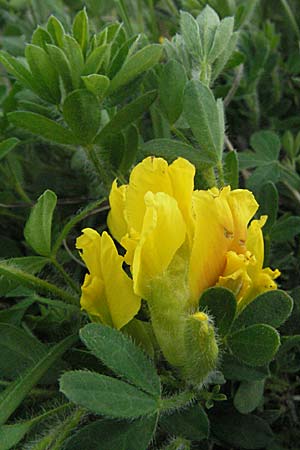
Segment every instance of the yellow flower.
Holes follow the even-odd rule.
[[[120,329],[130,321],[139,310],[141,299],[133,291],[133,284],[131,279],[127,276],[122,267],[123,259],[118,253],[113,241],[107,233],[103,232],[101,237],[94,229],[86,228],[81,236],[77,239],[76,246],[81,251],[81,255],[89,271],[86,275],[82,288],[81,305],[82,309],[86,310],[93,320],[99,321],[107,325]]]
[[[264,249],[261,228],[264,224],[263,220],[250,222],[259,207],[251,191],[241,189],[233,190],[228,186],[220,190],[216,188],[208,190],[193,191],[195,170],[192,164],[180,157],[170,165],[161,158],[148,157],[133,169],[128,185],[119,187],[114,182],[110,196],[111,209],[108,219],[108,224],[111,232],[127,251],[125,258],[127,263],[131,266],[135,292],[150,302],[154,284],[171,275],[179,261],[185,260],[185,267],[181,274],[183,291],[188,291],[185,307],[197,308],[200,295],[206,288],[216,285],[226,286],[234,292],[241,306],[250,301],[259,293],[277,287],[273,280],[279,276],[279,272],[263,268]]]
[[[274,280],[281,275],[278,269],[273,271],[269,268],[263,269],[264,251],[264,244],[262,231],[261,229],[267,220],[267,216],[263,216],[258,220],[253,220],[248,229],[248,233],[246,241],[247,252],[243,255],[238,255],[233,252],[228,252],[225,270],[218,280],[218,285],[228,288],[233,291],[239,303],[239,307],[245,307],[253,299],[258,295],[268,290],[276,289],[277,286]]]

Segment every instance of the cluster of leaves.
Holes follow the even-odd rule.
[[[297,1],[212,0],[100,2],[86,1],[10,1],[0,1],[3,32],[0,58],[3,68],[0,90],[0,171],[1,258],[0,265],[0,449],[113,449],[140,450],[148,448],[185,449],[195,446],[205,449],[296,449],[299,441],[297,395],[300,365],[300,285],[299,234],[300,230],[299,117],[294,113],[299,104],[300,57],[298,47],[300,17],[296,14]],[[74,240],[83,226],[105,227],[108,206],[106,198],[111,182],[116,175],[126,182],[131,166],[147,155],[161,156],[170,161],[179,156],[189,159],[197,168],[196,183],[199,188],[228,184],[247,187],[255,192],[260,205],[259,215],[268,214],[268,220],[264,228],[265,246],[265,264],[281,268],[280,290],[260,295],[237,316],[235,297],[227,290],[212,287],[200,298],[200,307],[214,317],[222,357],[218,369],[201,389],[191,389],[161,357],[151,334],[139,334],[139,347],[125,334],[99,324],[85,324],[89,320],[79,308],[80,286],[84,271],[74,248]],[[148,313],[144,309],[141,314],[144,321]],[[117,22],[116,13],[125,25]]]

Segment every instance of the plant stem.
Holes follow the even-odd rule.
[[[115,3],[120,14],[121,18],[125,25],[125,27],[129,35],[131,36],[134,34],[133,31],[130,21],[126,6],[123,0],[115,0]]]
[[[163,412],[169,412],[175,409],[177,409],[185,406],[195,399],[196,397],[196,393],[192,391],[185,391],[178,394],[168,398],[165,398],[161,399],[161,406],[160,411]]]
[[[58,428],[57,436],[55,444],[51,447],[51,450],[60,450],[63,446],[66,439],[74,428],[76,427],[82,418],[85,414],[85,410],[81,408],[79,408],[72,413]]]
[[[60,273],[64,279],[75,292],[80,295],[81,291],[79,287],[74,281],[67,273],[64,269],[62,265],[58,262],[56,258],[52,257],[51,260],[51,262]]]
[[[28,286],[33,287],[39,291],[46,292],[51,292],[55,296],[57,296],[67,303],[73,304],[77,305],[79,302],[78,298],[72,295],[60,288],[53,284],[39,278],[33,275],[23,271],[15,267],[9,265],[1,261],[0,266],[0,273],[10,279],[16,280],[20,283]]]
[[[173,125],[172,127],[171,125],[171,130],[178,138],[182,140],[189,145],[191,145],[191,144],[188,139],[184,136],[184,134]]]
[[[52,257],[55,257],[56,254],[63,242],[64,241],[71,230],[75,225],[86,217],[103,203],[104,203],[105,199],[101,199],[94,202],[89,205],[83,210],[68,221],[59,235],[53,247],[52,253]],[[109,207],[110,206],[106,205],[101,208],[98,209],[98,212],[106,211]]]
[[[53,395],[58,393],[58,391],[57,390],[46,388],[48,389],[40,388],[33,388],[28,395],[31,396],[37,397],[41,397],[48,398],[53,396]],[[0,380],[0,386],[6,387],[10,386],[12,382],[3,380]],[[38,417],[42,417],[45,415],[44,414],[42,416],[38,416]],[[34,420],[38,418],[33,419]]]
[[[283,7],[287,16],[288,20],[290,21],[291,27],[294,31],[296,35],[298,40],[300,40],[300,31],[297,23],[295,19],[295,16],[292,11],[287,0],[280,0]]]
[[[225,182],[224,179],[224,175],[223,166],[221,161],[219,161],[216,167],[218,175],[219,187],[224,187]]]
[[[109,188],[110,184],[111,184],[108,176],[96,152],[93,144],[90,144],[84,147],[88,158],[92,163],[94,167],[99,179],[106,187],[107,188]]]

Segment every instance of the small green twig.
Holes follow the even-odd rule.
[[[68,284],[76,293],[80,295],[81,291],[79,287],[74,281],[67,273],[64,269],[62,265],[59,263],[55,257],[52,257],[50,260],[51,262],[54,266],[60,273],[64,279]]]
[[[234,96],[239,86],[243,76],[244,67],[242,63],[237,69],[236,71],[236,75],[232,85],[226,96],[224,100],[224,107],[227,107],[230,103]]]
[[[54,296],[58,296],[62,300],[68,303],[77,305],[79,303],[79,299],[53,284],[48,282],[33,275],[23,271],[15,267],[9,265],[4,262],[0,262],[0,274],[4,275],[9,279],[13,279],[24,285],[35,288],[37,291],[46,292],[51,292]]]
[[[130,21],[126,6],[123,0],[115,0],[115,3],[120,15],[122,20],[124,23],[126,30],[131,37],[134,34],[133,31]]]
[[[86,154],[88,158],[92,163],[94,167],[100,182],[101,182],[105,185],[107,189],[110,187],[111,182],[104,167],[103,166],[96,152],[93,144],[91,144],[84,147]]]
[[[195,399],[197,395],[195,392],[191,391],[185,391],[176,395],[169,397],[161,399],[161,404],[160,411],[164,413],[165,412],[169,412],[188,405],[189,404]]]
[[[283,7],[287,16],[288,20],[290,21],[291,27],[294,31],[296,35],[298,40],[300,41],[300,30],[296,21],[295,16],[291,9],[287,0],[280,0]]]

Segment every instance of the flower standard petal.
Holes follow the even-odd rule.
[[[120,242],[122,238],[127,232],[127,223],[124,214],[126,198],[126,192],[127,186],[123,185],[119,187],[117,186],[117,182],[118,181],[114,180],[110,193],[109,197],[109,201],[111,209],[108,215],[107,222],[109,229],[111,233],[118,242]]]
[[[193,245],[191,252],[190,263],[190,278],[191,300],[194,305],[197,305],[201,292],[205,289],[216,284],[220,275],[223,271],[226,263],[226,255],[232,244],[234,225],[231,211],[226,198],[229,189],[226,188],[222,190],[214,189],[207,191],[195,191],[193,197],[193,208],[195,216],[195,229]]]
[[[166,271],[177,250],[181,247],[185,240],[186,234],[186,226],[175,199],[164,193],[160,192],[156,194],[148,192],[145,196],[146,211],[144,217],[140,240],[135,251],[133,261],[132,270],[135,292],[148,300],[151,290],[151,283]]]

